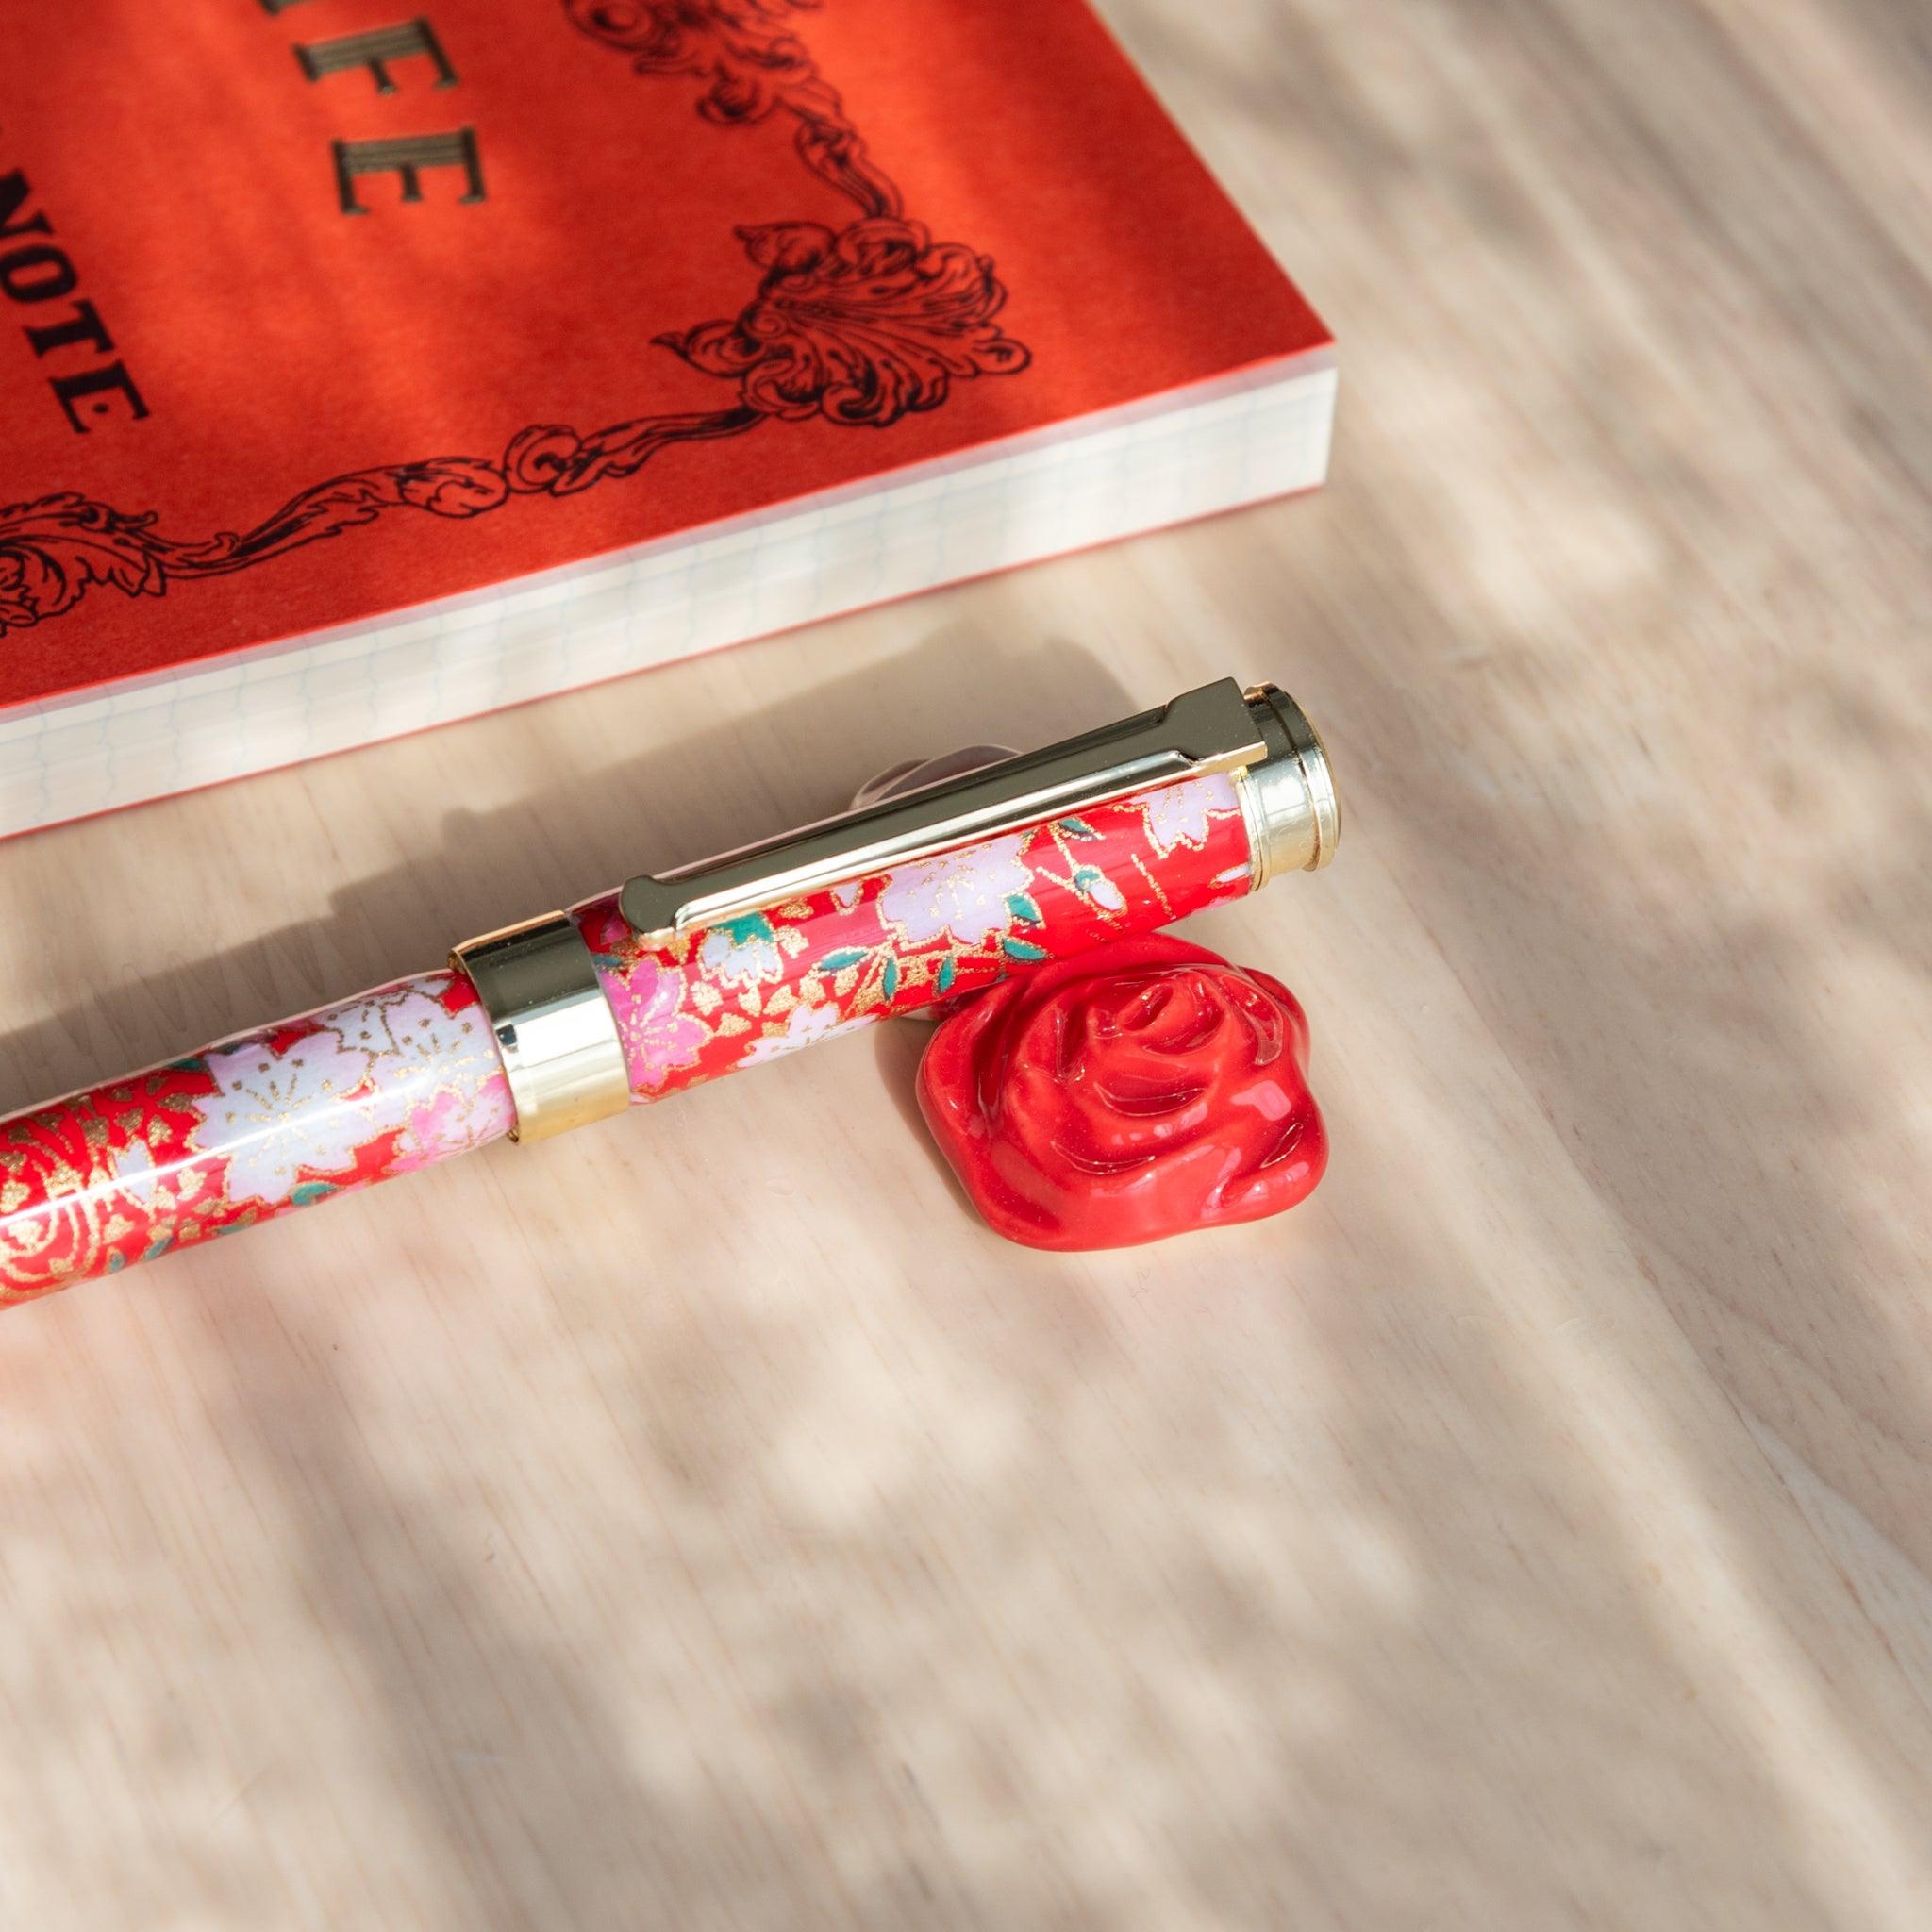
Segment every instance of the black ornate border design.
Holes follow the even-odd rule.
[[[702,118],[726,127],[789,115],[801,162],[857,204],[859,216],[840,229],[810,222],[777,223],[737,230],[760,281],[740,314],[653,339],[702,372],[737,385],[736,401],[713,411],[638,417],[582,436],[567,425],[528,425],[513,435],[500,458],[448,456],[348,473],[304,491],[253,528],[186,541],[156,529],[157,512],[127,513],[70,491],[0,508],[0,636],[44,623],[75,607],[93,584],[133,595],[163,595],[173,582],[231,574],[404,508],[458,521],[484,515],[519,494],[566,495],[633,475],[660,450],[676,443],[742,435],[772,420],[811,419],[878,428],[945,403],[954,380],[1022,371],[1030,353],[993,324],[1006,297],[990,258],[956,242],[933,242],[925,226],[905,215],[899,189],[878,166],[791,24],[793,13],[817,8],[822,0],[560,0],[573,25],[629,58],[638,74],[697,76]]]

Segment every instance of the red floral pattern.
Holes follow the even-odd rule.
[[[177,1226],[208,1208],[208,1177],[186,1161],[187,1139],[199,1119],[198,1104],[213,1091],[212,1082],[198,1063],[192,1061],[155,1070],[0,1124],[0,1278],[8,1300],[30,1298],[85,1275],[108,1271],[168,1244],[172,1234],[158,1222],[156,1209]]]
[[[641,946],[611,894],[575,909],[620,1024],[636,1100],[650,1100],[859,1024],[982,989],[1019,970],[1158,926],[1250,890],[1249,845],[1231,780],[1198,778],[881,874],[682,937],[669,949]]]
[[[468,979],[443,972],[408,979],[0,1124],[0,1303],[25,1299],[467,1151],[508,1131],[514,1111],[488,1026]],[[625,1045],[634,1100],[644,1102],[888,1016],[983,989],[1003,978],[1243,894],[1251,886],[1248,838],[1231,780],[1198,778],[853,882],[681,937],[668,948],[641,946],[610,894],[575,908]]]
[[[508,1131],[513,1117],[507,1086],[473,987],[458,974],[443,973],[398,982],[344,1004],[224,1042],[194,1056],[0,1122],[0,1305],[25,1300],[467,1150]]]

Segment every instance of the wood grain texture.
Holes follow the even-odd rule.
[[[6,1453],[0,1471],[0,1924],[62,1932],[234,1928],[1294,1927],[1918,1930],[1932,1910],[1932,1324],[1926,1295],[1932,924],[1932,47],[1908,0],[1109,1],[1108,17],[1338,332],[1345,362],[1336,480],[1326,493],[885,610],[573,698],[0,847],[1,1108],[440,958],[449,940],[825,808],[891,758],[974,738],[1037,741],[1224,671],[1280,678],[1323,720],[1352,808],[1339,864],[1191,931],[1289,979],[1307,1004],[1337,1158],[1316,1200],[1283,1222],[1091,1260],[1023,1254],[978,1230],[913,1128],[914,1028],[851,1040],[571,1140],[491,1153],[8,1317],[0,1329]]]

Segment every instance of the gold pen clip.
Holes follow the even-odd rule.
[[[1285,758],[1318,773],[1326,802],[1327,837],[1311,834],[1309,864],[1324,863],[1337,820],[1318,741],[1292,701],[1268,685],[1248,692],[1229,677],[1183,694],[1155,710],[661,876],[640,874],[624,885],[619,901],[625,921],[650,945],[898,864],[924,858],[1163,784],[1215,772],[1235,773]],[[1260,803],[1243,792],[1243,807],[1259,851]],[[1308,777],[1302,787],[1314,809],[1316,786]],[[1257,862],[1257,880],[1276,869]]]

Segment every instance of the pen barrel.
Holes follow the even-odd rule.
[[[1241,897],[1283,865],[1324,860],[1313,791],[1305,812],[1291,791],[1293,760],[1271,760],[1273,791],[1257,789],[1257,772],[1191,777],[922,858],[653,944],[642,943],[610,893],[572,909],[623,1055],[615,1104],[646,1102],[875,1022],[973,992],[1012,973],[1167,924],[1210,905]],[[516,1129],[518,1110],[491,1020],[466,974],[450,970],[407,979],[0,1122],[0,1305],[26,1300],[468,1151]]]
[[[1019,970],[1169,924],[1208,905],[1244,895],[1258,881],[1252,834],[1256,820],[1228,775],[1214,774],[1174,783],[886,870],[652,944],[636,935],[612,893],[572,909],[617,1027],[633,1103],[648,1101],[882,1020],[970,993]]]
[[[470,1150],[508,1132],[515,1120],[509,1091],[475,990],[458,974],[441,972],[407,978],[0,1121],[0,1306],[25,1301]]]

